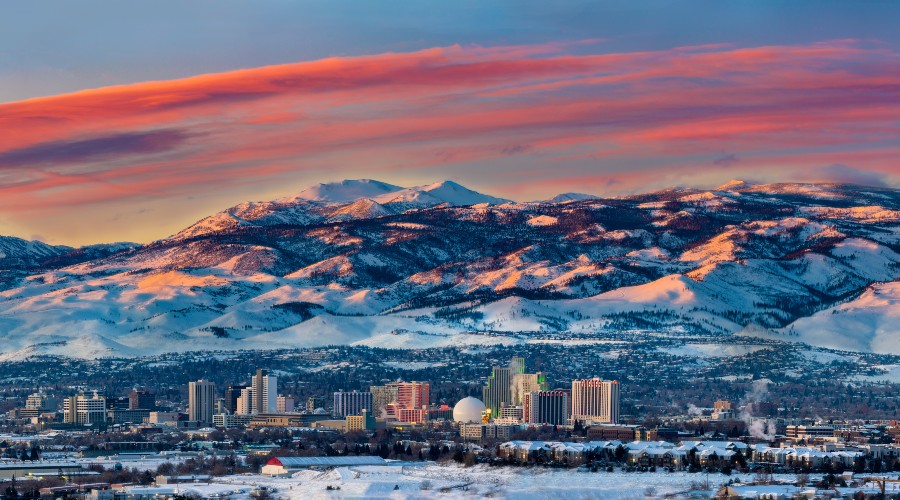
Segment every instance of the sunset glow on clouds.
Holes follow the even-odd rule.
[[[449,46],[411,52],[328,59],[98,89],[0,104],[0,221],[0,234],[49,235],[56,244],[128,239],[146,241],[169,235],[203,216],[239,202],[288,195],[316,182],[365,177],[405,185],[451,179],[492,195],[521,200],[548,198],[565,190],[617,196],[673,185],[712,186],[730,179],[835,181],[895,185],[900,181],[900,58],[892,45],[840,39],[801,45],[745,47],[712,45],[653,51],[607,52],[601,39],[578,42],[489,47]]]

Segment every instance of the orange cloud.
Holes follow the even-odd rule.
[[[457,178],[507,196],[553,190],[583,190],[584,182],[608,192],[625,192],[666,172],[714,182],[723,176],[740,176],[742,170],[767,171],[760,161],[805,171],[813,164],[844,164],[881,172],[896,172],[889,157],[868,153],[895,146],[900,112],[900,58],[895,50],[851,41],[836,41],[797,46],[735,48],[724,44],[650,52],[570,54],[568,44],[484,48],[454,46],[413,52],[330,59],[90,90],[0,105],[0,151],[0,214],[38,226],[63,208],[112,203],[163,203],[172,196],[200,196],[217,203],[232,203],[216,193],[258,198],[244,186],[271,191],[285,184],[324,175],[342,176]],[[512,172],[531,185],[504,187]],[[724,150],[740,161],[716,162]],[[49,233],[51,229],[28,227],[30,232]],[[771,177],[789,174],[771,168]]]

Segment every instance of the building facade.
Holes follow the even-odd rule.
[[[224,407],[227,413],[233,414],[237,413],[238,401],[241,396],[241,391],[249,386],[245,384],[237,384],[233,385],[229,385],[224,392]]]
[[[339,417],[345,417],[353,415],[361,415],[363,409],[372,412],[372,392],[350,391],[348,392],[340,391],[333,394],[334,398],[333,415]]]
[[[289,413],[295,411],[295,399],[291,396],[286,396],[282,395],[277,397],[276,404],[277,413]]]
[[[212,424],[216,398],[216,389],[214,383],[205,379],[201,379],[195,382],[189,382],[189,420],[203,423]]]
[[[420,382],[415,381],[411,382],[397,382],[397,402],[400,408],[407,409],[419,409],[430,404],[430,384],[427,382]]]
[[[253,397],[253,406],[251,412],[255,414],[260,413],[275,413],[277,410],[277,397],[278,393],[277,386],[277,377],[269,374],[269,371],[265,369],[258,369],[252,379]]]
[[[598,378],[589,379],[573,380],[571,393],[572,403],[572,419],[589,422],[618,424],[619,412],[619,386],[618,381],[605,381]]]
[[[235,414],[244,415],[248,415],[253,414],[254,404],[254,391],[252,387],[244,387],[240,392],[236,406]]]
[[[90,394],[81,394],[70,396],[63,401],[64,422],[72,424],[88,424],[101,425],[106,423],[107,413],[107,405],[105,397],[95,391]]]
[[[508,406],[521,406],[524,402],[525,395],[531,392],[541,391],[545,391],[549,390],[549,386],[547,382],[545,374],[541,371],[536,373],[516,373],[512,375],[510,399]]]
[[[156,398],[154,393],[144,390],[134,390],[128,395],[129,403],[128,409],[133,410],[139,409],[143,410],[156,411]]]
[[[365,430],[376,430],[376,421],[375,416],[371,414],[368,410],[363,410],[360,415],[346,416],[346,432]]]
[[[513,427],[508,425],[484,424],[461,424],[459,428],[460,432],[460,436],[463,440],[472,441],[501,440],[508,440],[510,436]]]
[[[379,386],[370,386],[370,390],[373,400],[373,415],[384,418],[389,417],[394,417],[393,412],[396,407],[399,393],[398,387],[396,383]]]
[[[565,425],[569,422],[569,396],[567,392],[563,391],[535,391],[525,394],[524,409],[524,418],[527,423],[532,424]]]

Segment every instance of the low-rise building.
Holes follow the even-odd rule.
[[[347,432],[359,430],[376,430],[376,421],[375,416],[371,414],[368,410],[363,410],[362,415],[356,416],[347,416],[345,420],[345,427]]]
[[[250,428],[257,427],[309,427],[315,422],[330,419],[331,415],[323,414],[300,413],[302,414],[290,413],[292,414],[262,414],[252,415],[249,425]]]
[[[472,441],[498,440],[509,439],[513,426],[508,425],[488,424],[460,424],[460,437],[465,440]]]
[[[236,428],[247,427],[253,419],[253,415],[220,413],[213,416],[213,426],[220,428]]]

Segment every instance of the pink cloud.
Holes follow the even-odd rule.
[[[365,172],[369,175],[457,177],[456,170],[480,161],[492,165],[475,182],[498,187],[498,195],[577,189],[586,182],[606,190],[622,189],[670,174],[712,179],[742,169],[801,169],[838,164],[880,172],[896,172],[890,156],[881,154],[897,136],[900,111],[900,56],[889,48],[846,40],[795,46],[737,48],[723,44],[650,52],[570,54],[568,44],[484,48],[457,46],[363,57],[338,58],[90,90],[0,105],[0,128],[11,132],[0,136],[0,209],[4,214],[28,218],[30,212],[135,199],[158,200],[192,191],[202,194],[251,183],[271,189],[318,172]],[[502,187],[511,171],[532,185]],[[715,163],[725,150],[741,161]],[[603,48],[591,40],[585,47]],[[570,174],[554,175],[555,168]]]

